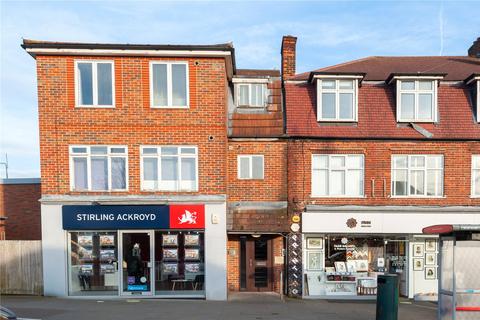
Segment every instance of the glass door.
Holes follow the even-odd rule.
[[[408,272],[407,253],[408,243],[405,239],[385,239],[385,248],[386,272],[393,274],[397,274],[399,278],[399,285],[400,295],[404,296],[408,296],[408,285],[407,287]]]
[[[152,295],[152,286],[151,282],[152,270],[152,263],[153,237],[151,231],[121,231],[120,236],[122,248],[121,251],[122,266],[121,283],[121,295]]]

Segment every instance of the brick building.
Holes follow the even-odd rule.
[[[469,56],[445,57],[369,57],[295,75],[295,38],[288,36],[283,39],[282,63],[286,106],[286,133],[288,137],[288,200],[292,212],[302,216],[301,231],[294,241],[289,242],[289,251],[295,251],[300,259],[289,261],[289,279],[288,288],[291,295],[313,298],[346,297],[361,299],[376,298],[376,275],[383,272],[397,273],[400,278],[400,293],[411,298],[434,300],[437,289],[437,239],[422,236],[422,228],[434,224],[478,223],[480,218],[480,110],[479,103],[480,61],[478,57],[478,39],[469,51]]]
[[[227,131],[228,88],[235,70],[234,50],[231,44],[209,45],[136,45],[71,43],[24,40],[22,47],[36,60],[37,67],[42,189],[41,201],[45,294],[60,296],[112,296],[203,297],[214,300],[226,300],[226,218],[227,170],[226,161],[228,148]]]
[[[16,179],[0,179],[0,240],[41,240],[40,211],[40,204],[39,200],[41,196],[40,187],[40,179],[34,178],[18,178]]]

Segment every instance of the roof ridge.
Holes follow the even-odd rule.
[[[321,71],[322,71],[325,69],[326,69],[343,66],[355,63],[373,58],[377,58],[377,56],[368,56],[366,57],[361,58],[353,60],[352,60],[337,64],[333,65],[332,65],[318,69],[307,72],[306,73]]]

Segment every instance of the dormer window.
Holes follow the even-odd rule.
[[[477,121],[478,122],[480,123],[480,77],[477,81],[476,97],[476,101]]]
[[[438,117],[437,98],[437,80],[427,79],[421,79],[406,78],[402,79],[397,79],[397,122],[436,122]]]
[[[236,103],[238,107],[254,107],[261,108],[265,107],[266,103],[266,92],[267,88],[265,83],[237,83],[236,86]]]
[[[345,79],[322,78],[317,80],[317,121],[334,122],[357,122],[358,98],[358,79],[345,78]]]

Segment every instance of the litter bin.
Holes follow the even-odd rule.
[[[376,315],[376,320],[398,320],[398,299],[399,295],[398,284],[398,276],[395,274],[387,274],[385,275],[379,275],[377,279],[377,292]]]

